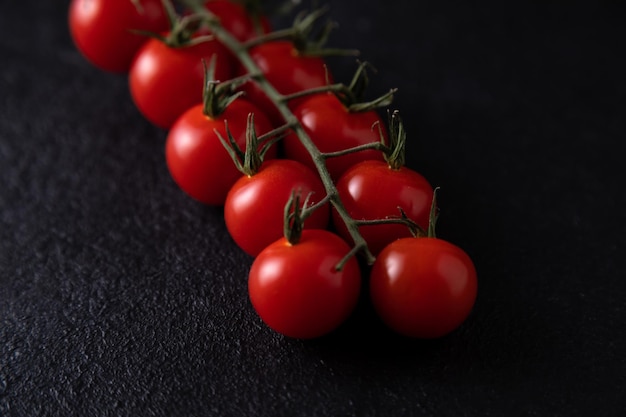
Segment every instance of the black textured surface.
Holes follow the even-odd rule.
[[[408,162],[441,188],[439,235],[462,246],[475,260],[479,275],[479,294],[474,313],[458,331],[438,341],[407,341],[388,332],[373,319],[366,301],[342,329],[320,340],[305,342],[278,337],[259,322],[246,299],[246,273],[251,261],[229,240],[220,211],[191,202],[170,180],[163,159],[164,132],[149,125],[133,107],[124,77],[103,73],[86,63],[71,44],[66,25],[67,1],[0,1],[0,245],[0,416],[619,416],[625,413],[626,300],[624,159],[626,155],[626,84],[624,7],[608,3],[517,2],[477,7],[449,2],[378,1],[332,2],[330,15],[340,23],[330,44],[357,48],[379,70],[372,78],[372,94],[399,87],[394,107],[402,112],[410,137]],[[355,67],[343,60],[336,70],[347,77]]]

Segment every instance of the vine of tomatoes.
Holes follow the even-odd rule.
[[[89,63],[104,71],[127,73],[132,101],[148,121],[168,132],[163,154],[173,181],[186,195],[204,204],[224,207],[224,223],[235,244],[252,257],[248,278],[248,295],[252,308],[268,327],[288,337],[306,339],[321,337],[338,329],[354,311],[363,288],[368,287],[370,300],[382,323],[396,333],[412,338],[439,338],[456,331],[471,315],[477,296],[477,272],[471,257],[455,244],[435,236],[434,229],[438,211],[436,191],[423,174],[404,164],[406,134],[398,111],[380,111],[390,106],[395,89],[369,102],[362,101],[367,83],[366,65],[361,64],[348,84],[336,82],[324,56],[355,53],[326,47],[332,21],[316,31],[325,10],[297,14],[292,27],[274,30],[269,15],[256,0],[187,0],[174,3],[169,0],[71,0],[67,21],[76,47]]]

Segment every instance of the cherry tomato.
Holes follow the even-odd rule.
[[[183,191],[193,198],[205,204],[220,206],[224,204],[228,191],[241,175],[234,162],[214,131],[217,130],[224,139],[228,140],[224,121],[228,120],[228,128],[241,149],[245,149],[245,136],[248,113],[254,113],[255,130],[259,136],[273,129],[266,116],[255,106],[240,97],[230,104],[219,117],[211,118],[204,114],[202,104],[196,105],[185,112],[173,125],[167,135],[165,149],[166,163],[172,178]],[[271,147],[265,157],[270,159],[276,156],[275,147]]]
[[[350,258],[341,270],[337,271],[335,267],[351,249],[339,236],[325,230],[311,229],[304,230],[299,243],[291,244],[284,237],[271,244],[256,257],[250,269],[248,285],[251,303],[262,320],[271,328],[277,332],[292,338],[309,339],[319,337],[329,333],[341,325],[353,311],[358,301],[361,283],[361,278],[358,263],[354,257]]]
[[[375,110],[360,112],[350,112],[333,93],[313,95],[296,107],[293,112],[311,139],[321,152],[331,152],[340,151],[369,143],[380,141],[380,131],[387,137],[385,126],[383,120]],[[346,169],[359,162],[366,160],[383,160],[382,152],[375,150],[364,150],[358,152],[327,159],[326,166],[332,178],[336,181]],[[308,152],[293,133],[283,141],[284,150],[286,158],[297,160],[313,167],[315,166]]]
[[[390,168],[386,162],[374,160],[369,160],[357,164],[348,169],[336,183],[338,194],[344,206],[352,218],[358,220],[367,220],[384,219],[390,217],[400,217],[401,213],[398,208],[402,208],[408,218],[414,221],[425,230],[428,228],[430,210],[433,197],[433,189],[429,182],[418,172],[405,166],[395,169]],[[360,225],[359,232],[366,241],[371,252],[375,255],[391,242],[399,238],[412,236],[409,228],[403,224]],[[348,242],[352,242],[350,235],[337,211],[333,209],[332,216],[333,222],[338,234]]]
[[[138,52],[130,70],[129,79],[131,95],[137,107],[144,116],[155,125],[164,129],[169,129],[174,122],[180,115],[193,106],[202,102],[202,96],[205,74],[203,59],[208,64],[214,54],[216,58],[215,79],[223,81],[230,79],[233,73],[233,63],[230,56],[224,46],[216,40],[205,41],[198,44],[178,47],[172,47],[158,39],[150,39]]]
[[[268,245],[283,236],[284,208],[293,190],[298,190],[304,198],[310,194],[309,207],[326,196],[325,189],[317,174],[304,165],[296,161],[282,159],[266,160],[258,172],[251,176],[243,176],[234,185],[227,195],[224,207],[225,222],[230,234],[239,247],[249,254],[255,256]],[[307,218],[304,224],[305,228],[313,228],[324,229],[328,226],[330,216],[328,205],[324,205],[312,212],[311,216]]]
[[[450,333],[457,328],[466,320],[474,306],[477,293],[477,276],[474,264],[465,251],[450,242],[436,238],[416,238],[410,237],[394,241],[381,251],[372,267],[370,278],[370,296],[376,311],[384,323],[399,334],[416,338],[438,338]]]
[[[205,7],[216,16],[220,19],[220,24],[236,38],[240,41],[244,42],[264,33],[268,33],[272,30],[270,21],[263,15],[259,16],[259,27],[254,19],[248,11],[242,4],[236,3],[230,0],[212,0],[205,3]]]
[[[280,94],[287,95],[311,88],[320,87],[332,82],[332,75],[326,70],[324,58],[300,55],[291,42],[282,40],[280,41],[267,42],[253,48],[249,51],[252,58],[266,78]],[[275,126],[283,124],[284,120],[274,104],[258,86],[255,81],[245,83],[242,89],[249,99],[267,112]],[[301,99],[288,102],[291,107],[296,106]]]
[[[135,55],[141,46],[148,40],[146,36],[134,33],[131,30],[138,30],[156,33],[160,33],[169,29],[169,21],[162,4],[161,0],[143,0],[135,4],[129,0],[72,0],[69,7],[68,21],[71,37],[76,47],[89,62],[100,69],[107,71],[123,73],[128,71]]]

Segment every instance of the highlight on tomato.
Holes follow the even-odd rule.
[[[102,70],[118,73],[124,73],[128,72],[135,55],[140,48],[149,38],[139,32],[160,33],[169,29],[169,20],[161,0],[71,0],[68,15],[68,22],[71,38],[78,50],[91,64]]]

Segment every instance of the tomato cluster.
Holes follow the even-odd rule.
[[[383,99],[363,104],[351,86],[335,83],[317,42],[312,50],[304,50],[312,18],[298,19],[284,37],[275,37],[268,17],[249,8],[251,1],[211,0],[190,6],[188,1],[177,5],[163,0],[72,0],[69,11],[69,28],[76,47],[88,61],[102,70],[128,74],[130,93],[139,111],[154,125],[167,130],[164,157],[172,179],[187,196],[207,205],[223,207],[225,224],[234,242],[253,259],[248,278],[249,300],[261,319],[272,329],[289,337],[306,339],[323,336],[337,329],[353,312],[364,285],[368,285],[371,301],[382,322],[398,333],[415,338],[438,338],[451,332],[464,322],[473,308],[477,290],[476,270],[471,259],[460,247],[434,236],[436,192],[423,175],[403,164],[405,132],[396,111],[383,118],[378,109],[389,103]],[[353,81],[362,81],[360,70]]]

